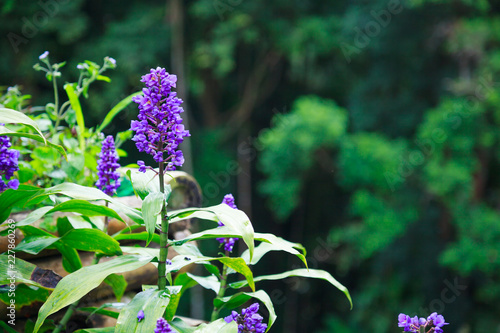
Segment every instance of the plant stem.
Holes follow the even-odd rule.
[[[57,84],[55,75],[53,75],[52,82],[53,82],[54,94],[55,102],[54,113],[55,113],[57,117],[56,122],[54,126],[54,135],[60,122],[59,105],[59,100]]]
[[[163,207],[161,213],[161,220],[160,243],[160,256],[158,266],[158,286],[159,290],[164,290],[166,286],[166,261],[168,253],[168,229],[167,212],[167,208],[165,203],[163,203]],[[159,172],[160,192],[164,193],[165,189],[164,182],[164,163],[160,161],[159,168]]]
[[[221,299],[224,297],[225,291],[227,288],[227,268],[229,268],[225,265],[223,265],[223,269],[221,277],[221,283],[219,291],[216,297],[216,299]],[[221,309],[220,307],[214,307],[214,309],[211,316],[211,321],[214,321],[218,319],[218,315]],[[225,256],[229,258],[229,251],[225,251]]]

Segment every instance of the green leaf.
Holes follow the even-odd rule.
[[[304,264],[307,269],[307,262],[305,257],[306,253],[305,248],[301,244],[297,243],[293,243],[276,236],[272,234],[255,233],[255,240],[263,241],[260,245],[256,247],[253,259],[250,261],[249,255],[249,251],[247,250],[242,253],[241,258],[243,258],[248,265],[254,265],[259,262],[262,257],[266,254],[271,251],[284,251],[297,256]],[[228,271],[229,275],[235,271]],[[297,249],[301,250],[302,252],[301,254]]]
[[[187,276],[196,282],[204,288],[209,290],[213,290],[217,295],[219,291],[221,283],[220,283],[218,279],[215,275],[206,276],[197,276],[192,274],[188,272]]]
[[[18,222],[16,222],[16,226],[18,227],[22,226],[29,225],[39,220],[53,208],[53,206],[46,206],[39,208],[30,213],[27,217],[22,220]]]
[[[190,208],[174,212],[169,215],[169,222],[175,222],[189,218],[199,218],[217,222],[219,221],[223,223],[225,227],[232,230],[238,234],[238,236],[228,236],[231,237],[241,237],[248,247],[250,259],[251,260],[253,256],[254,246],[254,232],[253,227],[247,215],[240,210],[232,208],[225,204],[219,204],[219,205],[203,208],[194,209]],[[200,232],[198,236],[202,236]],[[209,235],[207,232],[205,236]],[[190,239],[194,234],[189,237]]]
[[[50,246],[59,240],[59,238],[51,235],[46,235],[42,236],[30,236],[26,237],[16,246],[15,251],[20,251],[31,254],[35,255],[37,254],[46,248]]]
[[[103,328],[95,328],[87,329],[89,328],[84,329],[80,329],[74,332],[75,333],[111,333],[115,332],[115,328],[113,327],[107,327]]]
[[[32,280],[33,273],[37,268],[35,265],[18,258],[15,259],[15,271],[10,268],[10,264],[12,263],[7,255],[0,255],[0,285],[10,284],[10,277],[15,276],[16,282],[35,286],[40,287],[51,290],[52,289],[37,282]]]
[[[97,200],[104,200],[109,202],[113,205],[112,209],[116,211],[121,211],[135,222],[141,224],[143,223],[142,216],[138,210],[130,207],[112,198],[97,188],[87,187],[72,183],[63,183],[43,190],[29,198],[29,203],[35,203],[43,201],[46,198],[52,195],[64,195],[74,199],[94,201]]]
[[[214,299],[214,306],[217,308],[224,306],[229,309],[233,309],[238,307],[242,305],[252,298],[255,298],[259,300],[265,305],[269,312],[269,319],[268,326],[266,332],[270,330],[276,319],[277,318],[272,301],[268,294],[262,290],[258,290],[257,292],[250,293],[244,292],[240,293],[220,299]]]
[[[120,301],[123,295],[126,290],[128,284],[124,276],[123,275],[111,274],[103,281],[108,284],[113,290],[115,296],[118,301]]]
[[[128,333],[132,332],[143,333],[150,333],[155,326],[158,319],[162,317],[169,303],[170,299],[167,292],[152,288],[136,294],[130,303],[122,309],[119,316],[116,324],[115,333]],[[144,319],[139,322],[137,318],[137,315],[140,310],[143,310],[145,315]]]
[[[87,312],[91,313],[90,314],[89,316],[91,316],[96,313],[99,314],[108,316],[117,319],[119,315],[119,312],[103,309],[107,307],[111,307],[110,305],[114,304],[113,303],[109,304],[110,303],[106,303],[98,307],[85,307],[77,308],[78,311]]]
[[[187,273],[180,273],[178,274],[177,274],[174,281],[174,285],[181,286],[181,294],[182,294],[187,290],[197,285],[198,285],[198,283],[187,275]]]
[[[92,204],[85,200],[73,199],[74,200],[69,200],[59,204],[49,211],[47,213],[57,212],[55,211],[65,212],[69,212],[78,213],[87,216],[106,216],[111,217],[124,222],[122,218],[112,209],[105,206]]]
[[[64,277],[58,284],[43,306],[40,309],[33,333],[37,333],[43,322],[48,316],[77,301],[90,291],[99,286],[106,277],[114,273],[121,273],[133,270],[143,266],[149,262],[153,258],[149,257],[134,255],[124,255],[103,263],[84,267],[77,271]]]
[[[50,147],[55,149],[62,155],[67,159],[67,155],[66,152],[62,146],[54,144],[49,141],[46,141],[44,137],[41,137],[38,135],[27,133],[20,133],[7,129],[6,127],[0,126],[0,135],[4,135],[16,137],[23,137],[35,140],[35,141],[42,142]]]
[[[16,206],[23,206],[29,198],[38,192],[40,192],[40,188],[34,186],[21,184],[17,190],[9,189],[0,194],[0,221],[3,222],[7,220],[13,207]]]
[[[38,302],[43,302],[46,300],[50,293],[48,290],[34,286],[29,286],[26,284],[17,284],[15,291],[15,305],[17,310],[25,306],[33,305],[33,303]],[[11,297],[8,296],[8,293],[0,293],[0,299],[4,304],[9,304]]]
[[[170,301],[169,302],[164,314],[164,318],[168,321],[172,320],[176,313],[180,299],[182,295],[182,288],[178,286],[170,285],[172,286],[167,286],[166,288],[169,292]]]
[[[31,127],[37,131],[41,139],[42,139],[45,144],[46,140],[36,122],[24,114],[18,111],[11,109],[0,107],[0,123],[7,124],[23,124]],[[0,126],[1,128],[5,126]]]
[[[98,75],[96,79],[96,80],[100,81],[111,82],[111,79],[109,77],[102,75]]]
[[[176,332],[183,333],[191,333],[195,331],[197,329],[194,327],[190,326],[181,319],[177,317],[170,322],[169,323],[172,328],[175,329]]]
[[[211,333],[215,332],[222,333],[237,333],[238,331],[238,327],[236,323],[237,322],[226,323],[222,318],[208,324],[202,324],[196,328],[193,332],[198,333]]]
[[[84,140],[85,126],[84,119],[81,106],[79,101],[78,96],[75,91],[76,82],[72,84],[64,84],[64,88],[67,94],[72,108],[75,112],[76,116],[77,124],[79,128],[78,138],[80,146],[80,149],[83,153],[85,150],[85,138]]]
[[[119,241],[120,240],[137,240],[148,241],[150,236],[148,232],[142,232],[140,233],[121,233],[117,235],[114,235],[113,238]],[[160,238],[158,234],[153,234],[153,236],[150,240],[158,244],[160,243]]]
[[[0,328],[1,326],[4,330],[5,328],[5,333],[18,333],[17,331],[12,328],[12,326],[8,325],[6,322],[2,321],[0,321]]]
[[[147,197],[149,193],[160,193],[159,178],[154,171],[148,169],[145,173],[140,172],[137,170],[128,170],[127,174],[132,184],[134,190],[137,195],[143,200]],[[166,185],[164,191],[167,201],[171,193],[171,189],[170,185]]]
[[[119,243],[113,238],[102,231],[97,229],[74,229],[62,236],[60,241],[77,250],[100,253],[108,256],[121,255],[122,253]]]
[[[160,214],[162,210],[164,205],[166,205],[165,198],[164,194],[159,192],[150,192],[146,197],[142,203],[142,213],[147,232],[149,236],[148,237],[146,247],[152,239],[155,232],[155,228],[158,221],[159,222],[161,218]]]
[[[268,275],[261,276],[254,278],[254,282],[264,281],[271,280],[279,280],[284,279],[290,277],[302,277],[322,279],[328,282],[337,288],[345,294],[349,301],[352,309],[352,300],[348,290],[341,284],[329,273],[323,270],[311,269],[297,269],[289,271],[278,274]],[[238,289],[243,287],[247,285],[247,281],[237,281],[239,282],[230,283],[229,285],[231,288]]]
[[[102,131],[106,126],[110,124],[114,117],[124,109],[132,102],[132,98],[141,94],[142,94],[142,90],[141,92],[137,92],[130,95],[125,98],[112,108],[105,117],[101,124],[97,129],[98,132],[102,132]]]

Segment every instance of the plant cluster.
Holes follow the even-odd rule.
[[[20,159],[24,164],[43,163],[32,151],[43,150],[55,160],[72,161],[87,167],[71,172],[54,162],[52,170],[42,169],[43,182],[21,177],[21,170],[17,171],[20,183],[17,189],[7,189],[0,194],[0,221],[5,222],[13,210],[28,207],[34,209],[25,219],[15,222],[15,226],[25,237],[16,247],[0,255],[0,284],[8,284],[9,274],[8,258],[18,252],[37,254],[46,249],[54,249],[61,252],[63,267],[69,274],[52,286],[33,277],[36,266],[17,257],[15,275],[18,291],[28,288],[31,293],[44,300],[36,321],[28,330],[35,333],[51,329],[57,333],[62,331],[76,310],[107,315],[117,319],[116,328],[83,329],[78,332],[199,332],[266,332],[273,326],[276,316],[271,298],[264,290],[256,288],[256,283],[293,277],[304,277],[322,279],[339,289],[351,300],[348,290],[326,271],[307,268],[304,247],[268,233],[256,233],[247,215],[237,208],[231,195],[225,196],[221,204],[205,208],[167,209],[172,189],[165,181],[168,171],[182,166],[184,159],[179,145],[189,133],[182,124],[182,102],[173,90],[177,78],[162,68],[153,69],[141,78],[147,87],[141,92],[130,96],[109,113],[97,129],[85,129],[79,97],[87,95],[89,84],[95,80],[105,80],[102,71],[117,65],[113,59],[107,57],[102,68],[89,61],[77,65],[81,75],[77,83],[64,85],[69,100],[60,104],[56,82],[65,63],[50,65],[47,51],[39,57],[43,65],[37,64],[34,69],[45,71],[48,80],[54,83],[55,102],[47,106],[44,113],[32,115],[24,107],[0,109],[1,135],[19,138]],[[132,122],[131,127],[138,150],[152,155],[157,165],[148,167],[143,161],[138,161],[136,170],[123,171],[122,176],[129,179],[136,194],[142,201],[142,209],[135,209],[121,203],[113,197],[120,182],[118,156],[112,135],[104,138],[101,131],[121,109],[133,100],[139,105],[138,120]],[[149,263],[157,265],[158,285],[143,285],[130,302],[107,304],[99,308],[87,308],[79,306],[80,299],[104,282],[111,285],[119,302],[128,282],[119,274],[140,268]],[[175,314],[185,291],[198,284],[215,292],[210,322],[191,328]],[[281,251],[298,257],[306,267],[275,274],[254,276],[251,267],[271,251]],[[168,239],[169,225],[193,218],[203,219],[213,223],[213,227],[176,240]],[[192,241],[219,241],[224,252],[214,256],[202,254]],[[42,226],[34,227],[33,222],[50,217],[56,212],[74,213],[57,220],[54,234]],[[122,222],[124,214],[135,223],[110,236],[107,231],[107,220],[113,218]],[[206,275],[196,275],[180,271],[188,265],[200,265],[206,269]],[[92,264],[83,267],[79,251],[95,253]],[[248,248],[239,255],[232,255],[234,243],[239,238]],[[124,238],[145,241],[145,246],[125,246],[120,243]],[[254,299],[253,304],[224,318],[222,312],[236,309]],[[62,319],[54,324],[48,317],[61,310],[65,311]],[[259,305],[264,304],[267,312],[267,324],[259,312]],[[92,150],[91,140],[102,142],[100,151]],[[167,259],[170,248],[178,255]],[[96,163],[93,168],[88,167],[87,158]],[[65,172],[63,178],[53,178],[59,172]],[[102,262],[102,257],[111,257]],[[2,327],[9,329],[3,322]]]

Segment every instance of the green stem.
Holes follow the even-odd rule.
[[[60,333],[61,331],[62,330],[66,328],[66,325],[72,316],[76,309],[79,303],[79,300],[70,305],[66,311],[66,312],[61,320],[52,333]],[[91,264],[91,265],[95,265],[99,262],[100,258],[99,256],[95,255]]]
[[[166,261],[168,253],[168,231],[167,210],[165,202],[161,212],[161,220],[160,243],[160,256],[158,266],[158,286],[159,290],[164,290],[166,286]],[[159,172],[160,192],[163,193],[165,192],[164,179],[164,164],[162,161],[159,165]]]
[[[221,283],[219,291],[216,297],[216,299],[222,299],[224,296],[225,292],[227,288],[227,272],[228,266],[224,265],[223,264],[223,269],[221,277]],[[218,316],[221,309],[220,307],[214,307],[214,309],[211,316],[211,320],[212,322],[218,319]],[[229,251],[225,251],[225,256],[229,258]]]
[[[55,75],[54,74],[52,80],[53,84],[54,91],[55,105],[55,109],[54,111],[57,116],[56,122],[54,128],[54,134],[60,122],[59,105],[59,100],[57,84]]]

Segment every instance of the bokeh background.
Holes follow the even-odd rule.
[[[86,59],[101,63],[103,56],[115,57],[118,67],[109,74],[113,82],[93,84],[89,99],[82,102],[87,125],[94,127],[119,100],[140,89],[140,76],[158,65],[179,76],[178,92],[184,100],[191,137],[184,149],[187,160],[184,170],[194,174],[204,191],[204,205],[220,203],[225,193],[234,193],[238,207],[248,213],[258,231],[271,232],[307,246],[309,267],[325,269],[350,289],[355,306],[351,311],[343,294],[324,282],[296,279],[262,285],[274,299],[279,318],[273,332],[397,332],[398,313],[425,316],[437,310],[451,323],[444,332],[500,332],[500,80],[500,1],[476,0],[319,0],[205,0],[127,1],[69,0],[0,0],[0,87],[20,85],[24,93],[32,95],[32,105],[43,105],[51,100],[51,87],[42,74],[31,69],[40,54],[48,49],[52,61],[69,60],[62,78],[73,82],[77,77],[76,64]],[[257,275],[299,267],[296,258],[273,254],[254,269]],[[197,291],[183,309],[183,315],[208,318],[212,295]],[[107,135],[126,130],[138,112],[132,104],[106,129]],[[139,157],[131,141],[124,146],[130,154],[121,163],[134,163]]]

